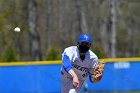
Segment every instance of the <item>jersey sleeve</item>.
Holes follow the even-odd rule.
[[[73,53],[71,49],[72,48],[66,48],[62,54],[62,59],[64,55],[67,55],[71,61],[72,59],[72,57]]]
[[[66,48],[62,54],[62,64],[67,73],[70,69],[72,69],[71,61],[72,57],[72,53],[70,49]]]
[[[95,65],[98,64],[98,57],[97,57],[93,59],[92,62],[92,66],[89,72],[91,75],[93,73]]]

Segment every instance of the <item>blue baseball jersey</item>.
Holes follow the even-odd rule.
[[[84,81],[85,81],[86,77],[91,73],[92,75],[95,65],[98,64],[98,58],[90,49],[87,53],[86,51],[85,58],[84,60],[81,60],[79,53],[78,47],[76,46],[72,46],[67,48],[66,48],[62,54],[62,60],[62,61],[66,61],[64,60],[63,59],[63,58],[65,55],[68,56],[68,57],[70,61],[71,69],[73,69],[77,75],[79,80]],[[71,78],[72,78],[70,74],[68,72],[64,67],[64,63],[62,63],[62,66],[61,71],[63,72],[64,76]]]

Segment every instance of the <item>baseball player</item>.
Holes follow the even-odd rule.
[[[91,82],[97,82],[101,80],[103,74],[104,68],[104,62],[99,62],[98,64],[98,57],[90,50],[89,50],[91,46],[92,42],[92,37],[88,34],[81,34],[78,38],[78,42],[77,46],[71,46],[67,48],[65,48],[64,52],[62,54],[62,59],[61,76],[61,93],[80,93],[80,91],[84,82],[89,75],[89,77]]]

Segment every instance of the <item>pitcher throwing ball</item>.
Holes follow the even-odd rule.
[[[98,58],[90,49],[90,48],[92,44],[92,37],[90,35],[86,34],[81,34],[78,38],[77,42],[77,46],[71,46],[67,48],[65,48],[64,52],[62,54],[62,59],[61,76],[61,93],[81,93],[80,91],[84,82],[89,75],[90,80],[92,83],[100,81],[102,77],[104,69],[104,62],[99,62],[98,64]],[[71,92],[72,91],[74,92]]]

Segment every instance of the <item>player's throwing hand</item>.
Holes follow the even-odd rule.
[[[79,86],[79,82],[78,77],[73,77],[73,85],[76,90]]]

